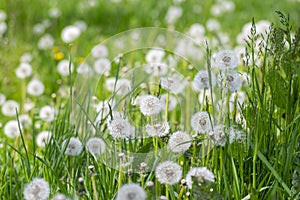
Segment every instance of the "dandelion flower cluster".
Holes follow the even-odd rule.
[[[185,133],[187,132],[179,131],[175,131],[170,137],[168,144],[169,149],[173,152],[180,153],[180,152],[182,153],[186,151],[190,148],[192,139],[189,134]]]
[[[172,161],[166,161],[159,163],[157,167],[156,166],[155,174],[158,181],[162,184],[171,185],[175,184],[180,181],[180,180],[182,177],[182,170],[180,166],[176,163]]]
[[[213,173],[205,167],[197,167],[195,168],[191,168],[187,174],[186,177],[186,183],[188,188],[191,189],[192,189],[193,181],[193,179],[196,180],[201,183],[204,183],[208,181],[213,182],[215,182],[215,178]]]
[[[139,185],[135,183],[130,183],[122,186],[117,193],[117,195],[116,200],[146,200],[146,193],[144,189]]]
[[[64,150],[65,148],[65,152],[63,152],[67,155],[73,156],[77,156],[81,153],[83,146],[82,148],[82,144],[81,141],[77,138],[72,137],[69,139],[64,140],[62,144],[62,149]]]
[[[23,193],[25,200],[47,200],[50,194],[50,188],[48,182],[41,178],[34,178],[31,182],[26,185],[23,191]]]

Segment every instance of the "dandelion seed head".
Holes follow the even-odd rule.
[[[148,116],[154,115],[158,114],[161,110],[161,103],[159,99],[155,96],[151,95],[147,95],[142,98],[140,102],[140,110],[143,115]]]
[[[62,144],[62,149],[65,149],[65,154],[71,156],[78,156],[82,151],[82,147],[83,149],[81,141],[77,138],[72,137],[69,139],[65,139]]]
[[[69,60],[64,60],[66,59],[62,60],[58,63],[57,68],[58,73],[62,76],[67,76],[74,71],[74,65],[72,63],[71,64]]]
[[[220,73],[218,77],[218,83],[220,87],[224,87],[225,85],[225,89],[230,91],[233,92],[239,91],[242,86],[242,81],[239,73],[234,71],[228,71],[225,73]]]
[[[18,78],[23,79],[32,75],[32,66],[28,63],[21,63],[15,71],[16,75]]]
[[[47,200],[50,194],[50,188],[48,182],[41,178],[34,178],[33,180],[24,187],[23,193],[25,200]]]
[[[168,77],[162,77],[160,80],[161,87],[175,94],[178,94],[183,93],[184,90],[187,84],[186,80],[181,76],[177,74],[174,74]]]
[[[236,68],[238,65],[239,59],[237,55],[234,51],[228,50],[221,50],[215,55],[215,59],[216,67],[219,69],[223,70]]]
[[[215,182],[215,178],[213,173],[205,167],[197,167],[195,168],[191,168],[187,174],[186,177],[186,184],[189,189],[192,189],[193,181],[193,180],[195,177],[197,181],[201,183],[204,183],[208,181],[213,182]]]
[[[100,59],[96,60],[93,66],[96,73],[101,74],[109,73],[109,72],[111,68],[111,62],[106,58],[98,58]]]
[[[80,29],[77,26],[71,25],[66,27],[62,30],[61,37],[62,41],[66,43],[70,43],[74,41],[79,37],[81,33]]]
[[[169,149],[173,152],[180,153],[182,153],[188,150],[190,147],[192,143],[192,137],[191,139],[190,135],[183,131],[175,131],[170,137],[168,144]]]
[[[30,126],[31,124],[32,126],[32,119],[28,116],[30,115],[24,114],[23,114],[19,116],[19,121],[23,128],[26,128]]]
[[[167,74],[168,70],[168,66],[164,63],[149,63],[145,65],[145,72],[148,74],[155,76],[162,76],[166,74]]]
[[[108,56],[108,49],[105,45],[101,44],[94,46],[91,53],[93,57],[98,58],[104,58]]]
[[[54,44],[54,39],[50,34],[46,34],[44,35],[39,39],[38,44],[38,48],[41,50],[49,50],[53,48]]]
[[[100,138],[92,137],[94,138],[91,138],[87,141],[86,146],[87,151],[96,156],[98,156],[104,153],[106,148],[106,145],[104,141]]]
[[[182,8],[178,6],[170,6],[166,14],[165,19],[167,23],[167,24],[172,25],[174,25],[178,19],[182,16]]]
[[[0,106],[4,104],[3,103],[6,101],[6,96],[4,94],[0,93]]]
[[[50,200],[70,200],[66,195],[58,193],[59,194],[57,194]]]
[[[149,63],[161,63],[162,60],[165,55],[165,51],[160,49],[152,49],[148,51],[146,55],[146,62]]]
[[[154,137],[163,137],[167,135],[169,133],[170,127],[168,122],[161,122],[163,123],[159,123],[152,125],[147,124],[145,128],[146,128],[146,131],[149,136]]]
[[[119,138],[123,139],[126,138],[130,138],[133,136],[134,132],[134,127],[130,124],[128,120],[120,117],[121,118],[115,118],[110,121],[107,126],[111,136],[115,139],[119,139]]]
[[[117,194],[116,200],[146,200],[146,193],[144,189],[142,187],[135,183],[130,183],[122,186],[119,190]]]
[[[4,127],[4,133],[7,137],[12,138],[18,137],[20,134],[20,132],[18,122],[17,120],[11,120],[7,122]],[[22,127],[20,123],[20,127],[22,131]]]
[[[5,102],[2,105],[2,114],[5,116],[11,117],[16,115],[16,111],[18,111],[19,113],[20,108],[19,110],[19,105],[16,101],[12,100],[9,100]]]
[[[49,106],[45,106],[41,108],[39,114],[40,118],[44,121],[48,122],[52,122],[54,120],[55,116],[55,109],[53,107]]]
[[[219,146],[225,146],[227,140],[226,135],[226,134],[223,129],[225,128],[221,125],[219,125],[214,127],[214,130],[211,130],[209,133],[209,138],[210,138],[214,145]]]
[[[155,175],[157,179],[161,184],[172,185],[177,183],[181,180],[182,176],[182,170],[180,166],[176,163],[172,161],[166,161],[159,163],[155,171]]]
[[[198,72],[194,78],[194,84],[197,90],[208,89],[210,88],[209,75],[207,71],[206,70],[202,70]],[[216,83],[215,77],[213,73],[211,73],[211,86],[214,87]]]
[[[37,146],[42,147],[42,148],[45,147],[46,144],[50,141],[51,135],[52,135],[50,131],[43,131],[39,133],[36,138],[36,142]]]
[[[27,86],[27,93],[33,96],[39,96],[43,94],[45,89],[44,85],[40,80],[34,79],[30,81]]]
[[[177,104],[177,100],[173,95],[169,95],[168,98],[168,111],[169,111],[173,110],[176,106]],[[163,96],[162,94],[160,98],[162,109],[162,110],[166,110],[167,96],[167,94],[163,94]]]
[[[191,126],[193,129],[195,131],[202,134],[207,132],[210,131],[212,126],[210,121],[209,114],[207,112],[203,111],[204,112],[198,112],[193,115],[191,119]]]

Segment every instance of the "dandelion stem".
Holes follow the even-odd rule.
[[[91,176],[92,181],[92,185],[94,198],[96,200],[98,200],[98,194],[96,189],[96,185],[94,175],[93,173]]]

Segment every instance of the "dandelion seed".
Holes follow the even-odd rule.
[[[169,133],[170,127],[168,122],[164,122],[160,123],[152,125],[147,124],[145,128],[146,128],[146,131],[149,136],[154,137],[162,137],[166,136]]]
[[[12,100],[9,100],[5,102],[2,105],[2,112],[4,116],[6,116],[11,117],[16,115],[16,112],[19,112],[19,105],[16,101]]]
[[[4,133],[7,137],[12,138],[18,137],[20,134],[19,125],[17,120],[11,120],[7,122],[4,127]],[[20,127],[22,131],[22,127],[20,123]]]
[[[206,23],[206,26],[207,30],[212,31],[210,32],[219,31],[221,26],[220,25],[219,21],[218,21],[215,19],[208,19]]]
[[[182,170],[180,166],[176,163],[172,161],[166,161],[158,164],[155,171],[155,175],[157,179],[161,184],[172,185],[178,183],[182,177]]]
[[[34,79],[30,81],[27,86],[27,93],[33,96],[39,96],[43,94],[44,92],[44,88],[45,90],[44,84],[40,81],[36,79]]]
[[[130,183],[122,186],[119,190],[117,194],[116,200],[146,200],[146,193],[144,189],[142,187],[135,183]]]
[[[84,21],[80,20],[79,20],[75,22],[74,25],[79,28],[81,32],[83,32],[87,29],[87,25]]]
[[[177,104],[177,100],[173,95],[169,95],[168,98],[168,111],[169,111],[173,110],[176,106]],[[162,109],[162,110],[166,110],[167,96],[167,94],[163,94],[163,96],[162,94],[160,98]]]
[[[98,156],[104,153],[106,148],[106,145],[104,141],[100,138],[93,137],[95,138],[91,138],[87,141],[86,146],[87,151],[96,156]]]
[[[105,58],[99,58],[99,59],[95,61],[94,65],[94,69],[96,73],[100,74],[104,74],[109,73],[109,72],[111,68],[111,64],[109,60]]]
[[[115,92],[116,95],[121,95],[119,96],[125,95],[131,92],[131,81],[127,79],[119,79],[118,78],[117,83],[115,78],[107,78],[106,81],[105,85],[107,90],[111,92]]]
[[[121,139],[127,138],[131,138],[134,134],[134,127],[132,126],[131,125],[127,119],[124,119],[120,117],[121,118],[115,118],[110,121],[107,126],[111,136],[115,139],[116,139],[123,138]]]
[[[208,89],[210,88],[209,75],[207,71],[206,70],[202,70],[198,72],[194,78],[194,84],[196,88],[196,89],[200,90],[204,89]],[[212,73],[211,76],[211,84],[212,88],[214,87],[216,83],[215,77]]]
[[[51,8],[48,12],[49,16],[52,18],[59,18],[61,15],[61,11],[57,8]]]
[[[182,8],[177,6],[173,6],[169,7],[169,8],[166,15],[165,19],[167,23],[167,24],[172,25],[174,25],[178,19],[182,16]]]
[[[47,200],[50,194],[50,188],[48,182],[41,178],[34,178],[30,183],[25,186],[23,193],[25,200]]]
[[[71,64],[69,60],[62,60],[58,63],[57,68],[57,70],[60,75],[63,76],[67,76],[74,71],[74,65],[72,63]]]
[[[191,126],[193,129],[195,131],[202,134],[207,132],[211,130],[212,126],[211,122],[210,121],[209,114],[206,112],[198,112],[194,114],[191,119]]]
[[[221,125],[219,125],[214,127],[214,130],[210,131],[209,133],[209,137],[212,142],[217,146],[225,146],[227,140],[225,132],[223,131],[224,127]]]
[[[41,108],[39,114],[40,118],[44,121],[48,122],[52,122],[54,120],[55,116],[55,109],[53,107],[49,106],[45,106]]]
[[[37,34],[35,35],[40,35],[44,33],[46,28],[45,27],[43,24],[37,23],[39,24],[35,24],[33,27],[33,33]]]
[[[183,77],[178,74],[173,74],[172,76],[165,78],[166,77],[162,77],[160,80],[161,87],[175,94],[179,94],[182,93],[185,88],[187,84],[187,83],[184,79],[184,77]]]
[[[192,189],[193,181],[193,179],[200,183],[204,183],[208,181],[213,182],[215,182],[215,178],[213,173],[205,167],[197,167],[195,168],[191,168],[187,174],[186,177],[186,184],[189,189]]]
[[[239,90],[240,90],[241,86],[242,88],[242,83],[241,78],[239,73],[234,71],[228,71],[224,73],[220,73],[218,77],[218,83],[221,88],[223,88],[225,85],[225,89],[231,91],[231,92],[235,92]]]
[[[181,131],[177,131],[173,133],[170,138],[168,144],[169,149],[173,152],[178,153],[183,153],[189,149],[192,143],[192,139],[188,133]]]
[[[143,97],[140,102],[140,110],[143,115],[148,116],[154,115],[159,113],[161,110],[161,103],[159,99],[155,96],[151,95],[146,95],[148,96]]]
[[[105,45],[101,44],[94,46],[91,53],[93,57],[98,58],[104,58],[108,56],[108,49]]]
[[[234,51],[228,50],[223,50],[221,51],[220,51],[216,54],[215,59],[216,67],[219,69],[223,70],[236,68],[238,65],[239,59],[237,55]]]
[[[76,26],[71,25],[66,27],[65,27],[62,31],[61,35],[62,41],[66,43],[70,43],[74,41],[79,37],[81,33],[80,29]]]
[[[31,76],[32,72],[32,68],[30,64],[26,63],[21,63],[15,71],[17,77],[21,79],[27,78],[27,77]]]
[[[76,138],[72,137],[69,139],[67,139],[63,141],[62,145],[62,149],[65,149],[65,154],[71,156],[77,156],[81,153],[82,149],[82,144],[80,140]]]
[[[38,42],[38,48],[41,50],[48,50],[52,49],[54,44],[54,40],[52,36],[50,34],[46,34],[40,38]]]
[[[29,53],[24,53],[20,58],[20,62],[23,63],[30,63],[32,60],[32,55]]]
[[[37,146],[42,147],[42,148],[46,146],[46,144],[50,141],[51,135],[52,135],[50,131],[43,131],[39,133],[36,138],[36,142]]]

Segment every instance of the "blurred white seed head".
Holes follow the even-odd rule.
[[[208,181],[213,182],[215,182],[215,178],[213,173],[205,167],[197,167],[195,168],[191,168],[187,174],[186,177],[186,183],[188,188],[192,190],[193,180],[195,180],[203,184],[204,183]]]
[[[104,58],[108,56],[108,49],[105,45],[101,44],[94,46],[91,53],[93,57],[98,58]]]
[[[21,114],[19,117],[19,121],[23,128],[27,128],[31,126],[32,124],[32,120],[29,116],[28,114]]]
[[[117,195],[116,200],[146,200],[146,193],[144,189],[139,185],[135,183],[130,183],[122,186],[117,193]]]
[[[166,96],[169,94],[163,94],[163,96],[162,94],[160,98],[162,109],[162,110],[166,110],[167,99],[168,97],[168,109],[167,107],[168,111],[169,111],[173,110],[176,107],[177,103],[177,99],[172,95]]]
[[[161,87],[175,94],[178,94],[183,93],[184,90],[187,84],[187,83],[183,76],[181,76],[178,74],[174,74],[168,77],[162,77],[160,80]]]
[[[224,129],[223,131],[224,127],[223,125],[217,125],[219,126],[215,126],[214,129],[209,132],[209,138],[213,143],[214,145],[219,146],[225,146],[225,145],[227,141],[227,137],[225,132]]]
[[[43,131],[39,133],[36,138],[36,142],[37,146],[41,147],[45,147],[45,146],[50,140],[51,136],[51,132],[49,131]]]
[[[196,89],[198,90],[207,89],[211,88],[210,85],[209,75],[207,71],[206,70],[202,70],[200,71],[196,74],[194,78],[194,82],[193,82]],[[213,73],[211,73],[211,85],[213,89],[214,85],[215,87],[216,81],[215,77]]]
[[[93,66],[96,73],[101,74],[109,73],[109,72],[111,68],[111,64],[110,60],[109,60],[106,58],[99,58],[99,59],[95,61]]]
[[[44,89],[45,89],[44,85],[41,81],[37,79],[34,79],[30,81],[27,86],[27,93],[33,96],[39,96],[43,94],[44,93]]]
[[[242,81],[241,76],[238,72],[234,71],[225,71],[227,72],[223,72],[218,75],[218,81],[219,87],[225,89],[226,91],[235,92],[239,91],[242,86]]]
[[[62,41],[66,43],[70,43],[74,41],[80,36],[81,32],[81,31],[77,26],[73,25],[70,25],[66,27],[62,30],[61,37]]]
[[[15,113],[20,111],[19,107],[20,108],[18,103],[16,101],[12,100],[9,100],[5,102],[2,105],[2,113],[4,116],[8,116],[11,117],[16,115],[17,114]]]
[[[96,156],[98,156],[104,153],[106,148],[106,145],[104,141],[100,138],[92,137],[94,138],[91,138],[87,141],[86,146],[87,151]]]
[[[34,178],[33,180],[24,187],[23,193],[25,200],[47,200],[50,194],[50,188],[48,182],[41,178]]]
[[[48,50],[52,49],[54,44],[54,40],[52,36],[50,34],[46,34],[44,35],[39,39],[38,44],[38,48],[41,50]]]
[[[128,120],[120,117],[116,117],[118,118],[115,118],[110,121],[109,121],[107,126],[111,136],[115,139],[116,139],[123,138],[121,139],[127,138],[131,138],[134,134],[134,127],[130,124]]]
[[[28,77],[32,75],[32,68],[30,64],[28,63],[21,63],[15,71],[17,78],[23,79]]]
[[[6,96],[4,94],[0,93],[0,106],[4,104],[3,103],[6,101]]]
[[[58,73],[62,76],[67,76],[74,71],[74,67],[73,63],[70,63],[70,61],[65,59],[63,60],[61,60],[57,65],[57,69]]]
[[[82,144],[81,142],[78,138],[72,137],[69,139],[67,139],[63,141],[62,146],[62,150],[66,149],[65,150],[64,154],[71,156],[77,156],[81,153],[83,146],[82,148]]]
[[[44,121],[48,122],[52,122],[54,120],[55,116],[55,109],[53,107],[49,106],[45,106],[41,108],[39,114],[40,118]]]
[[[51,200],[70,200],[66,195],[59,193],[58,193],[54,195]]]
[[[239,59],[237,55],[234,51],[230,50],[222,50],[218,52],[217,52],[215,56],[215,63],[217,68],[221,70],[223,70],[232,69],[237,67],[239,63]]]
[[[16,120],[11,120],[7,122],[4,127],[4,133],[7,137],[12,138],[18,137],[20,135],[20,131],[18,121]],[[20,123],[20,127],[22,131],[22,127]]]

